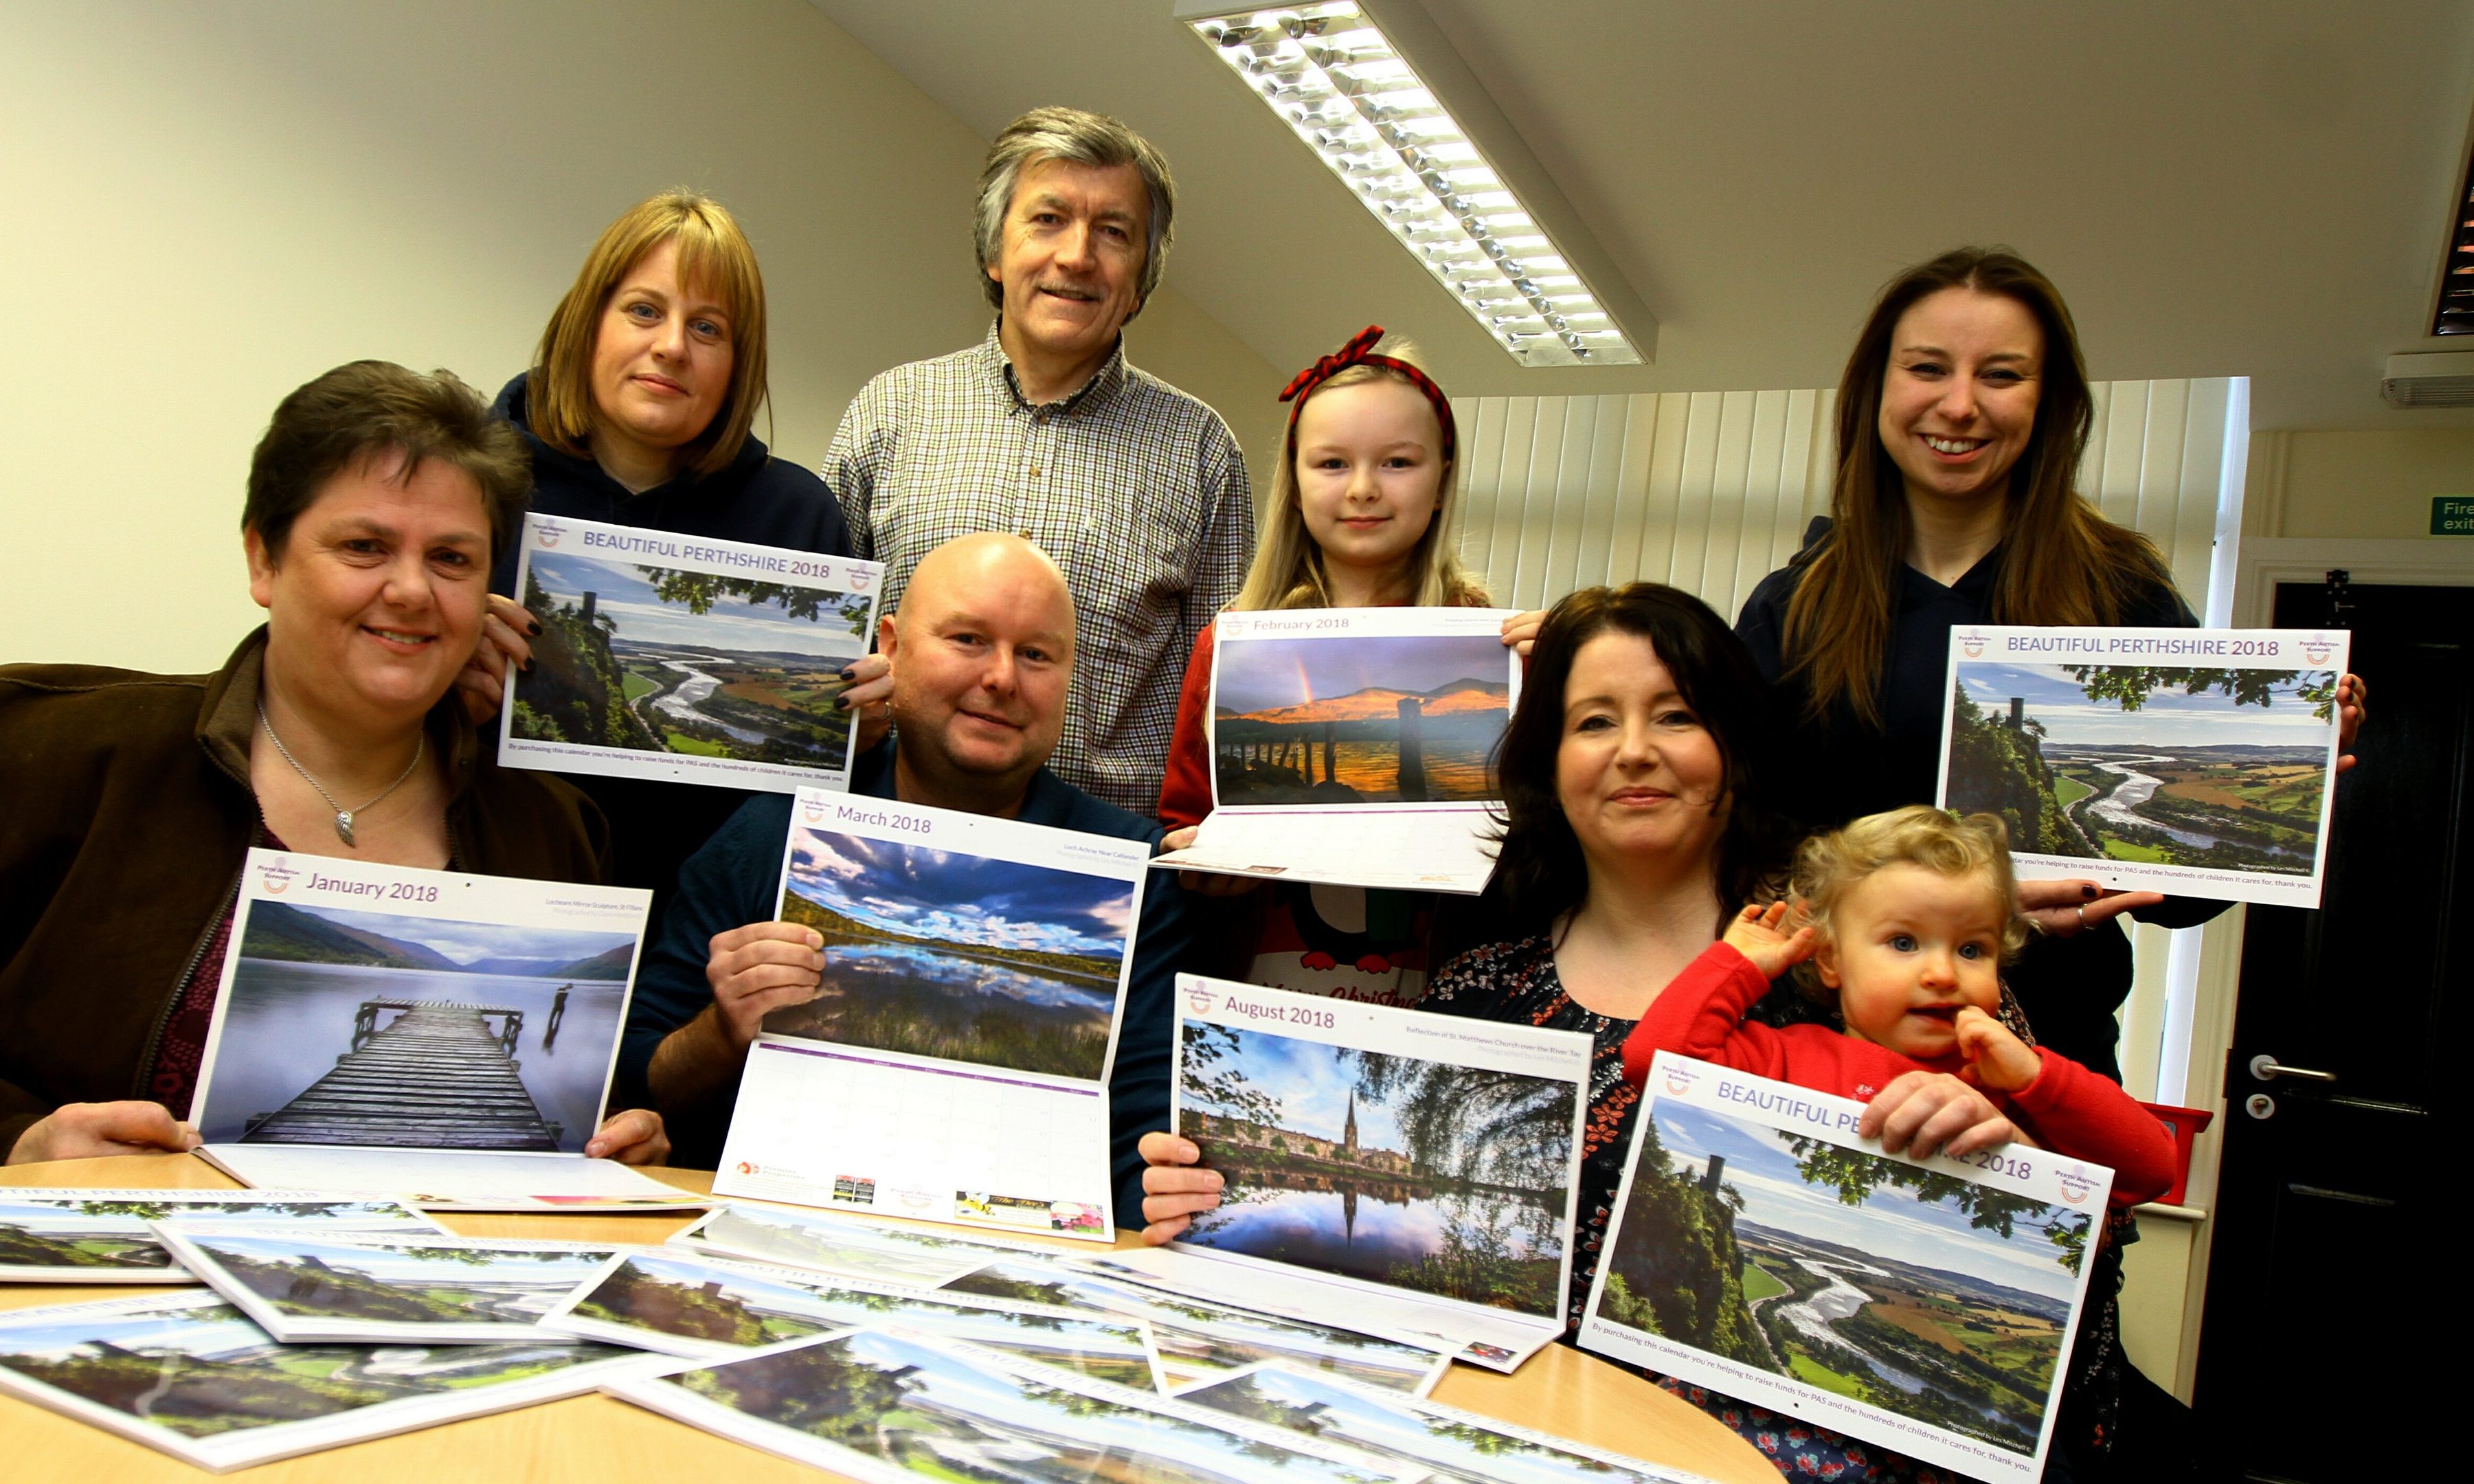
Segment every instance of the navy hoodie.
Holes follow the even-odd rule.
[[[550,516],[837,555],[851,554],[838,505],[816,474],[771,455],[752,434],[729,467],[712,475],[686,474],[634,496],[591,459],[555,450],[532,432],[526,418],[527,375],[519,375],[501,391],[493,409],[522,432],[532,456],[535,486],[530,510]],[[612,883],[656,890],[656,924],[676,888],[679,867],[752,795],[743,790],[562,773],[600,805],[612,826],[615,860]],[[513,543],[494,563],[491,591],[512,597],[519,553]]]
[[[646,940],[617,1063],[613,1107],[653,1107],[646,1076],[660,1041],[715,1002],[705,972],[711,937],[745,924],[774,920],[792,805],[787,794],[759,795],[685,865],[683,891],[658,934]],[[1110,1157],[1117,1223],[1128,1229],[1140,1229],[1143,1164],[1137,1146],[1142,1133],[1169,1129],[1176,973],[1195,970],[1197,918],[1176,875],[1156,870],[1146,882],[1109,1080],[1112,1128]],[[1095,798],[1042,768],[1032,776],[1016,817],[1023,822],[1149,843],[1157,850],[1163,827]],[[736,1089],[701,1109],[667,1109],[675,1165],[710,1169],[720,1154]],[[851,794],[885,799],[896,797],[895,744],[889,741],[854,760]]]

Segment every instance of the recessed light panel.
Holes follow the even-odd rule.
[[[1188,21],[1194,30],[1510,354],[1526,366],[1639,364],[1637,350],[1443,106],[1359,6],[1346,1],[1236,12]]]

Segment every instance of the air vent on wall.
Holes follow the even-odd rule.
[[[2399,354],[2389,356],[2381,388],[2383,400],[2400,408],[2458,407],[2474,405],[2474,352]]]

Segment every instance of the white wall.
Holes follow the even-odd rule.
[[[15,207],[0,248],[0,279],[16,285],[14,385],[0,406],[10,461],[0,474],[0,548],[12,558],[0,593],[0,660],[82,660],[173,671],[211,668],[258,614],[244,593],[236,523],[248,453],[283,393],[333,364],[367,356],[452,370],[490,392],[526,364],[543,324],[602,226],[636,199],[674,183],[713,192],[741,216],[767,272],[776,451],[816,465],[849,397],[877,370],[976,341],[989,314],[972,280],[968,200],[984,141],[801,0],[424,0],[420,6],[96,4],[0,6],[0,46],[12,82],[0,94],[0,195]],[[1169,288],[1128,335],[1137,361],[1207,398],[1271,400],[1279,375]],[[1230,407],[1252,453],[1261,413]]]
[[[2428,539],[2432,496],[2474,494],[2474,429],[2435,428],[2396,431],[2305,429],[2263,430],[2252,435],[2245,532],[2268,537],[2335,539]],[[2474,539],[2456,537],[2438,540],[2474,546]]]

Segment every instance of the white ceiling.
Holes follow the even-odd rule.
[[[1834,0],[1425,0],[1425,4],[1661,323],[1654,366],[1523,370],[1499,351],[1173,15],[1174,0],[813,0],[825,13],[984,136],[1028,107],[1065,102],[1122,115],[1168,152],[1181,199],[1171,281],[1279,369],[1298,367],[1370,321],[1419,337],[1455,396],[1829,386],[1875,290],[1899,268],[1960,242],[2008,242],[2046,270],[2069,297],[2098,378],[2251,375],[2254,426],[2397,427],[2474,425],[2474,412],[2392,412],[2376,395],[2386,354],[2456,346],[2424,338],[2474,101],[2474,0],[2314,4],[2252,0],[2074,0],[2073,4],[1863,3]]]

